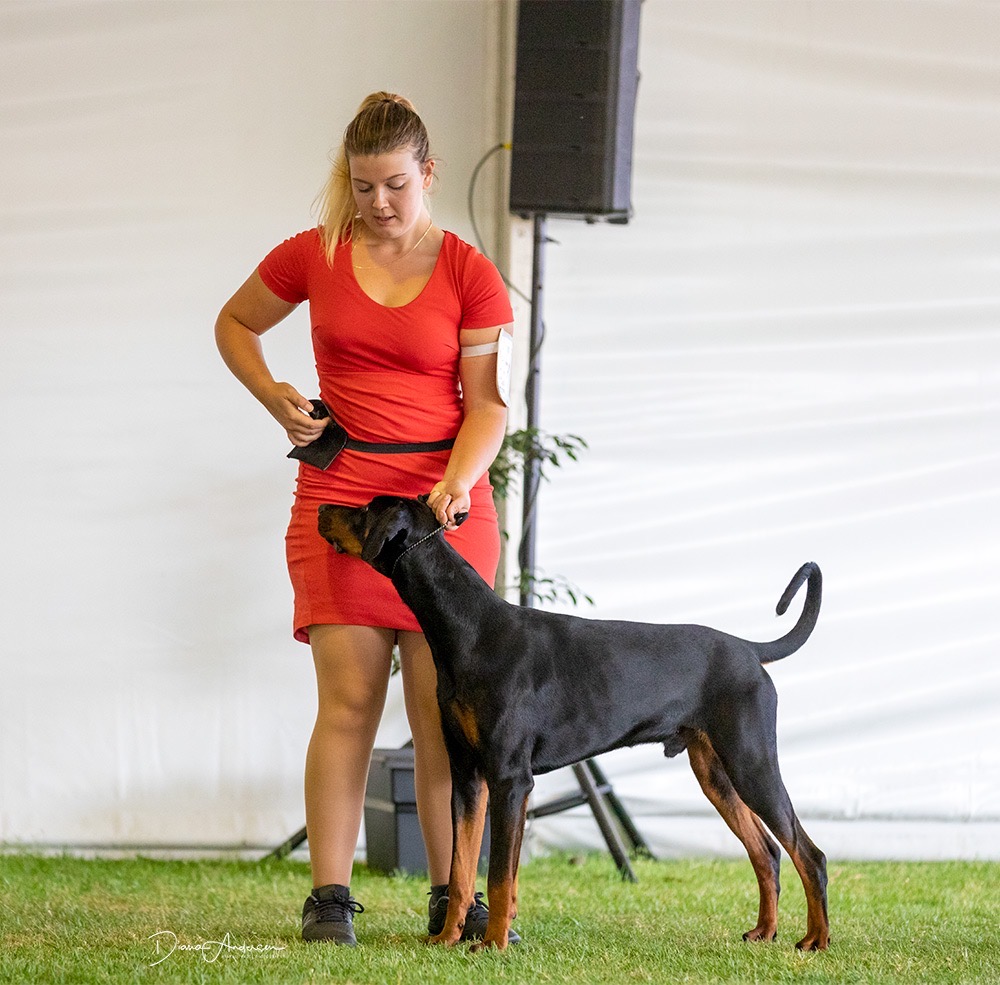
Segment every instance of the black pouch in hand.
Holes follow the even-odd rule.
[[[347,431],[333,419],[325,405],[318,398],[311,400],[314,410],[308,415],[317,421],[329,416],[329,422],[320,436],[306,446],[293,448],[288,454],[287,458],[299,460],[322,470],[328,468],[346,445],[348,438]]]

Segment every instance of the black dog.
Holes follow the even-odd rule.
[[[457,943],[472,898],[488,793],[491,829],[488,881],[489,920],[483,946],[505,947],[516,910],[518,861],[532,777],[623,746],[660,742],[670,758],[685,749],[703,791],[747,849],[760,888],[758,924],[743,936],[748,940],[773,940],[776,936],[780,849],[764,829],[765,824],[789,854],[803,882],[807,903],[807,931],[798,948],[823,950],[829,945],[825,858],[798,821],[779,772],[776,751],[776,690],[761,665],[789,656],[807,640],[819,617],[822,575],[814,563],[803,564],[783,594],[776,611],[782,615],[800,586],[809,580],[805,607],[795,627],[777,642],[753,643],[699,625],[660,625],[592,620],[519,607],[501,600],[443,538],[432,510],[419,501],[379,496],[364,508],[324,505],[319,510],[319,533],[340,551],[359,557],[389,578],[417,618],[429,643],[437,669],[439,702],[453,780],[454,850],[445,927],[432,943]]]

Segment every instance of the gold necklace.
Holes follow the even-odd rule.
[[[432,218],[424,232],[414,245],[408,250],[384,264],[368,265],[360,265],[354,262],[354,256],[352,248],[352,264],[355,269],[383,269],[413,253],[421,244],[428,234],[433,225]]]

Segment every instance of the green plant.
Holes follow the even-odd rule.
[[[515,483],[520,482],[525,496],[537,495],[537,485],[533,488],[525,488],[525,475],[537,465],[537,481],[550,480],[545,468],[561,467],[565,459],[577,461],[578,453],[588,447],[586,441],[578,435],[553,435],[534,426],[508,433],[490,470],[490,476],[498,506],[506,499]],[[521,568],[518,582],[513,588],[523,597],[529,597],[538,602],[552,602],[568,601],[575,606],[584,601],[593,605],[595,600],[562,575],[547,576],[538,569],[528,570]],[[505,539],[509,536],[505,529],[502,533]]]
[[[533,572],[521,571],[517,586],[518,591],[532,596],[537,601],[555,603],[566,599],[574,605],[579,605],[581,601],[594,605],[594,599],[562,575],[545,576],[537,569]]]
[[[505,437],[499,453],[489,470],[495,498],[499,500],[507,499],[511,487],[525,472],[530,463],[538,462],[540,479],[549,480],[545,467],[562,467],[564,457],[576,462],[578,453],[589,446],[579,435],[553,435],[535,427],[511,431]]]

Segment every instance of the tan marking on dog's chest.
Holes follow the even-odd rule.
[[[479,746],[480,739],[478,722],[473,710],[467,706],[457,701],[453,701],[450,706],[451,713],[456,723],[469,743],[474,749]]]

